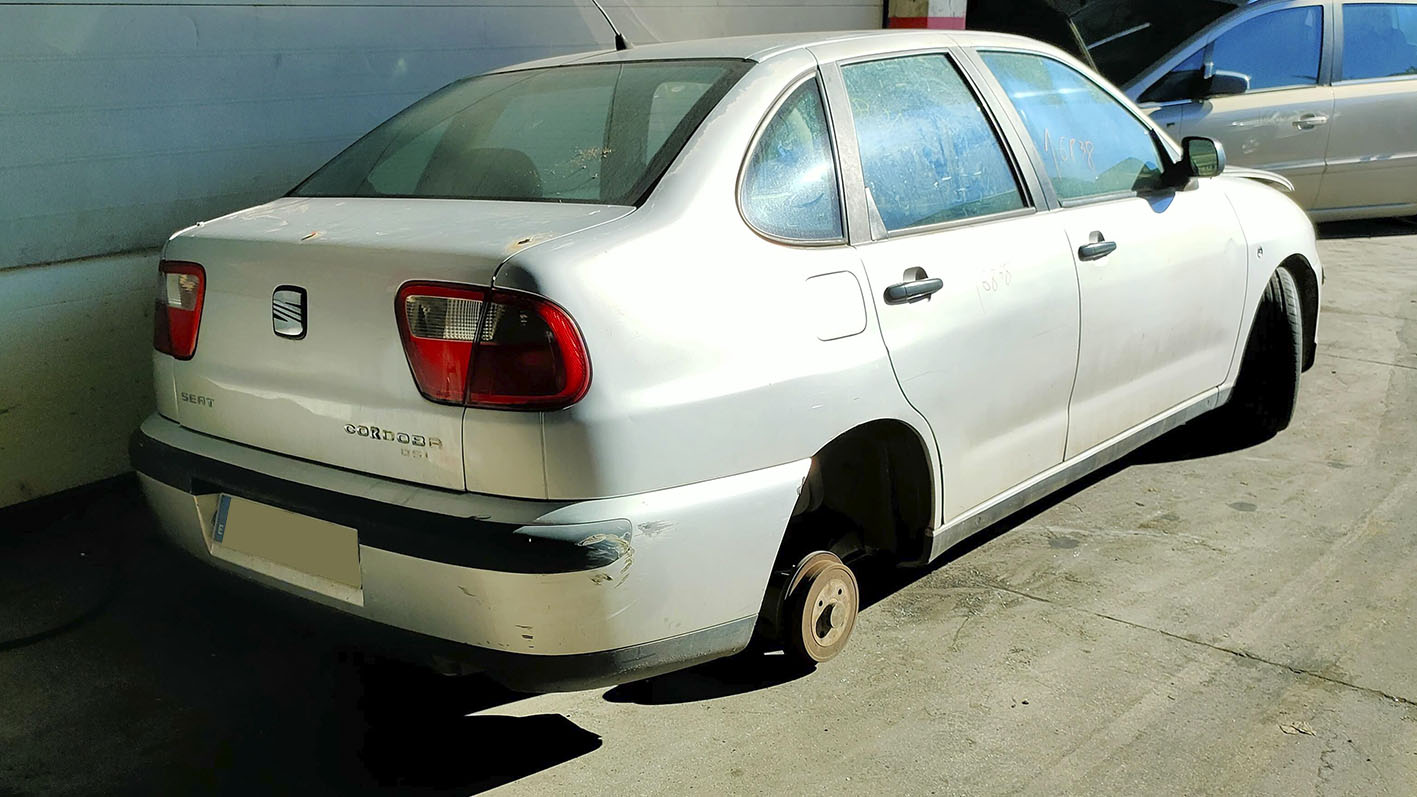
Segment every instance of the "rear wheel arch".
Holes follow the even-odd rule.
[[[810,550],[830,550],[845,558],[860,552],[887,552],[913,560],[933,523],[936,487],[935,468],[927,442],[915,428],[900,419],[879,419],[860,424],[836,436],[813,455],[809,474],[783,542],[778,558],[793,561]]]

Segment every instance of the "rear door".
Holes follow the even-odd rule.
[[[945,523],[1061,462],[1067,433],[1067,405],[1076,362],[1078,335],[1077,281],[1059,220],[1039,209],[997,126],[949,53],[928,52],[851,61],[823,68],[847,185],[869,220],[869,230],[853,229],[852,239],[864,263],[891,363],[906,397],[929,422],[941,453]]]
[[[1066,455],[1069,459],[1220,385],[1229,369],[1241,319],[1246,284],[1247,250],[1237,218],[1221,188],[1206,180],[1196,180],[1188,190],[1162,190],[1161,169],[1167,160],[1150,128],[1113,94],[1072,66],[1042,54],[1020,51],[984,51],[979,54],[1008,97],[1062,208],[1051,214],[1063,225],[1076,266],[1081,308],[1081,331],[1075,384],[1072,393]]]
[[[1369,2],[1347,2],[1342,5],[1340,37],[1342,44],[1334,76],[1335,103],[1327,156],[1327,169],[1315,208],[1323,210],[1354,211],[1387,207],[1393,214],[1410,213],[1417,202],[1417,3]]]

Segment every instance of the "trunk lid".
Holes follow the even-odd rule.
[[[466,488],[462,432],[465,413],[493,412],[432,403],[421,396],[411,376],[396,324],[395,297],[399,286],[410,280],[437,280],[488,287],[499,264],[521,249],[619,218],[633,210],[624,206],[426,199],[286,198],[187,229],[168,242],[164,258],[198,263],[204,268],[206,287],[195,356],[172,364],[179,423],[191,429],[249,445],[326,464],[427,485],[460,490]],[[303,328],[290,325],[298,290],[304,292]]]

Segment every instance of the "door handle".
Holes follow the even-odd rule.
[[[1310,130],[1328,123],[1329,119],[1327,115],[1315,113],[1309,113],[1300,116],[1293,124],[1296,127],[1303,130]]]
[[[944,284],[941,278],[927,278],[904,282],[889,286],[885,291],[885,299],[888,304],[894,304],[912,302],[929,296],[941,290]]]
[[[1102,240],[1086,244],[1079,247],[1078,254],[1079,259],[1083,261],[1092,261],[1101,259],[1106,257],[1112,253],[1117,249],[1117,243],[1110,241]]]

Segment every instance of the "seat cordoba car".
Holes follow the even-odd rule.
[[[1176,144],[1119,92],[1061,51],[1015,36],[915,31],[778,36],[652,45],[524,64],[451,84],[377,127],[281,199],[179,231],[167,242],[158,273],[153,360],[158,409],[134,435],[130,452],[148,499],[170,537],[203,562],[399,631],[519,689],[574,689],[643,677],[741,651],[756,637],[812,664],[841,652],[858,618],[857,556],[927,564],[979,529],[1193,418],[1216,409],[1245,434],[1272,435],[1291,422],[1301,372],[1312,360],[1322,277],[1311,224],[1292,200],[1260,182],[1224,175],[1224,149],[1203,138]]]

